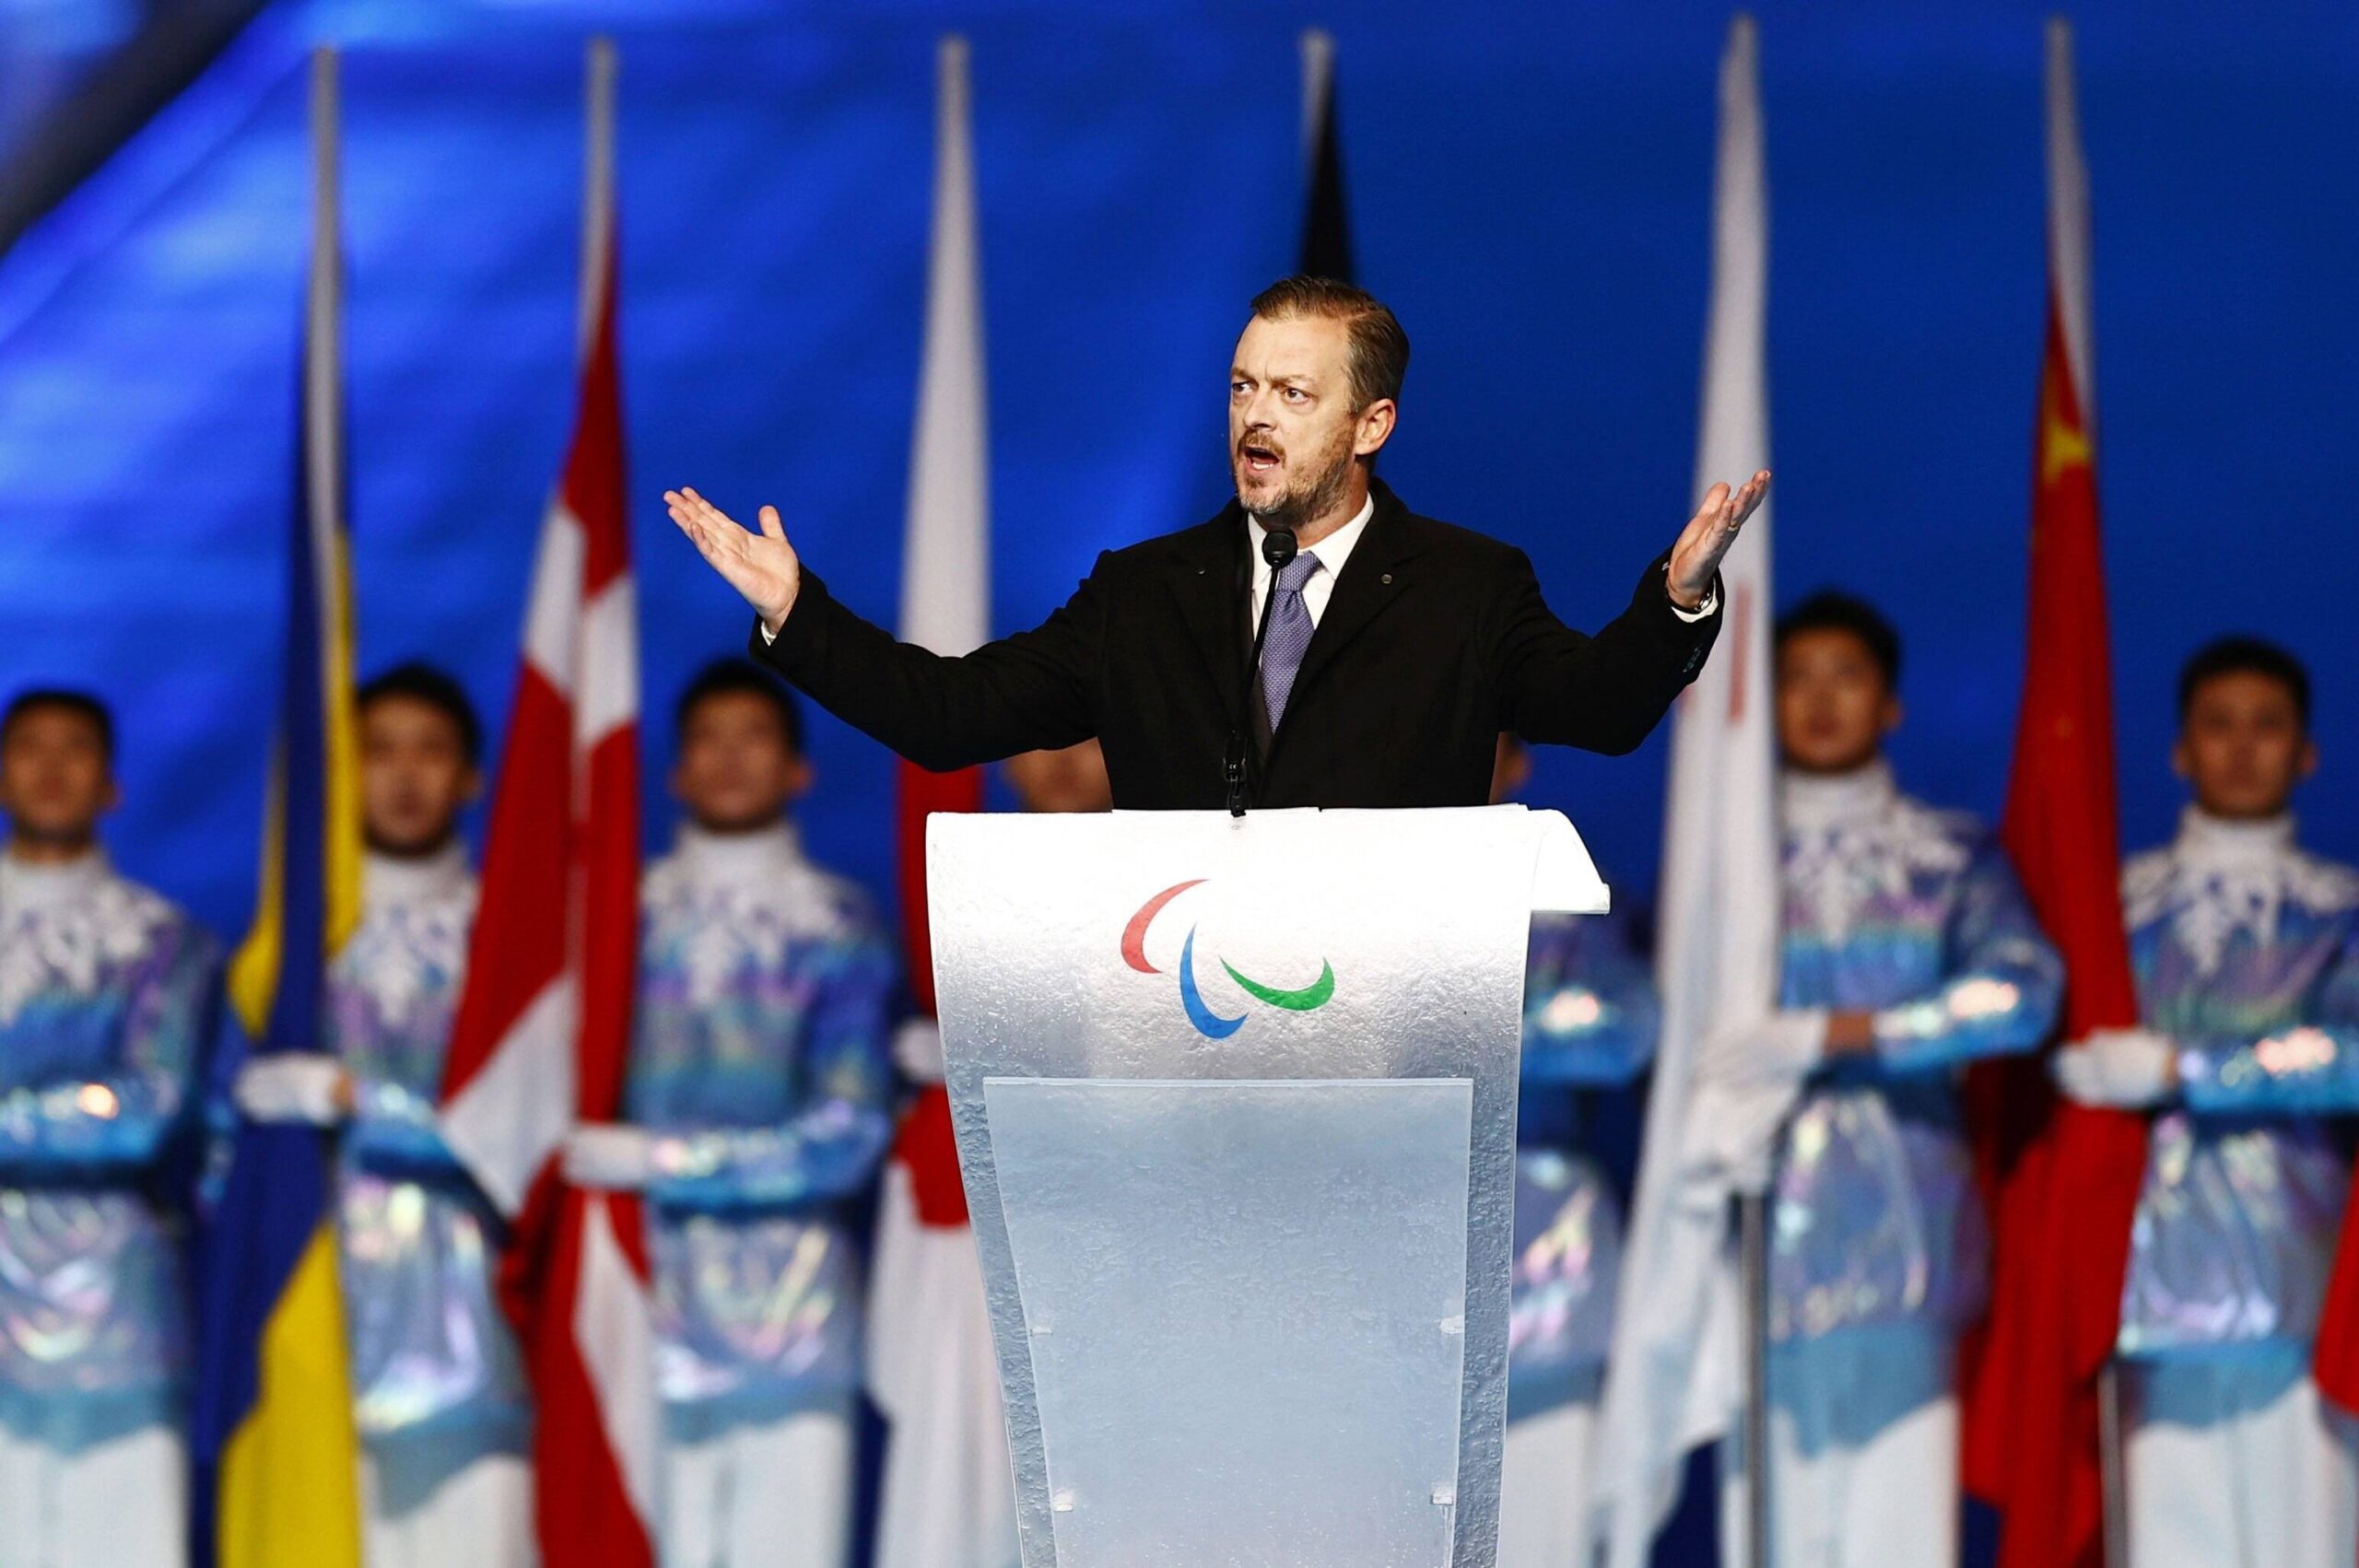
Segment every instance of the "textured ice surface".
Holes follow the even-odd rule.
[[[1231,1563],[1316,1568],[1423,1568],[1447,1560],[1458,1470],[1472,1086],[1468,1080],[1198,1082],[991,1079],[984,1085],[999,1184],[1030,1344],[1059,1563],[1174,1568]]]
[[[1508,808],[1430,811],[933,817],[928,854],[937,996],[957,1130],[1006,1393],[1025,1568],[1149,1568],[1153,1564],[1391,1563],[1488,1568],[1494,1560],[1504,1409],[1516,1081],[1526,932],[1535,897],[1554,907],[1604,907],[1604,890],[1562,817]],[[1290,1083],[1302,1094],[1337,1080],[1369,1081],[1364,1117],[1414,1116],[1442,1081],[1462,1081],[1464,1168],[1418,1201],[1461,1205],[1464,1328],[1459,1380],[1438,1379],[1405,1341],[1379,1418],[1360,1357],[1393,1313],[1394,1260],[1372,1270],[1371,1258],[1431,1238],[1402,1207],[1406,1170],[1366,1196],[1352,1235],[1330,1233],[1311,1170],[1351,1167],[1369,1151],[1347,1116],[1297,1132],[1283,1151],[1249,1137],[1309,1103],[1281,1092],[1256,1099],[1246,1084]],[[1130,1383],[1111,1352],[1124,1328],[1088,1320],[1124,1313],[1186,1220],[1191,1273],[1165,1280],[1167,1293],[1190,1302],[1232,1296],[1231,1323],[1289,1327],[1301,1375],[1334,1374],[1325,1410],[1277,1409],[1269,1390],[1211,1387],[1189,1397],[1161,1350],[1140,1333]],[[1191,1480],[1228,1474],[1253,1433],[1148,1417],[1149,1389],[1174,1410],[1256,1409],[1338,1450],[1332,1469],[1299,1469],[1292,1507],[1307,1522],[1374,1512],[1410,1533],[1324,1555],[1267,1549],[1267,1508]],[[1422,1503],[1455,1537],[1414,1534],[1426,1514],[1396,1503],[1400,1483],[1356,1492],[1391,1444],[1408,1469],[1412,1433],[1456,1424],[1455,1482],[1435,1476]],[[1072,1293],[1049,1334],[1088,1334],[1102,1352],[1066,1363],[1039,1352],[1012,1237],[1025,1237],[1024,1265]],[[1166,1161],[1191,1137],[1200,1155],[1163,1173],[1164,1205],[1129,1242],[1111,1233],[1114,1199],[1137,1189],[1124,1153]],[[985,1080],[1124,1080],[1143,1086],[1117,1137],[1092,1090]],[[1002,1191],[992,1100],[1025,1125],[1025,1162]],[[1150,1088],[1174,1081],[1217,1089],[1241,1121],[1229,1132],[1204,1133],[1206,1099]],[[1148,1452],[1175,1474],[1155,1492],[1135,1491],[1121,1468]],[[1091,1479],[1058,1509],[1051,1472],[1070,1454]],[[1126,1422],[1141,1429],[1109,1447],[1102,1473],[1076,1447]],[[1278,1257],[1273,1234],[1315,1226],[1332,1243]],[[1114,1189],[1060,1193],[1038,1173],[1060,1167]],[[1141,1529],[1143,1544],[1098,1540],[1085,1515]],[[1099,1146],[1057,1154],[1045,1141],[1058,1131]],[[1262,1202],[1290,1189],[1301,1202],[1283,1212]],[[1272,1349],[1239,1344],[1240,1369]]]

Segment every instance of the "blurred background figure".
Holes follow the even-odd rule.
[[[1774,685],[1781,766],[1782,983],[1775,1025],[1743,1053],[1705,1045],[1698,1073],[1792,1096],[1771,1165],[1768,1397],[1771,1568],[1953,1564],[1960,1550],[1955,1337],[1979,1316],[1988,1294],[1988,1246],[1956,1092],[1956,1069],[1977,1058],[2036,1048],[2052,1027],[2061,990],[2060,963],[2037,926],[1997,844],[1964,816],[1933,809],[1898,792],[1882,749],[1900,720],[1898,636],[1874,609],[1844,594],[1817,593],[1793,607],[1776,627]],[[1742,1551],[1745,1515],[1739,1437],[1723,1448],[1723,1556]]]
[[[2173,842],[2129,860],[2121,888],[2143,1028],[2098,1034],[2054,1061],[2063,1090],[2087,1105],[2155,1108],[2121,1310],[2130,1553],[2138,1568],[2341,1568],[2359,1556],[2359,1426],[2321,1402],[2308,1369],[2351,1177],[2342,1145],[2322,1117],[2359,1110],[2359,872],[2309,854],[2298,846],[2291,796],[2316,767],[2307,672],[2284,650],[2257,639],[2231,637],[2199,650],[2181,673],[2174,766],[2193,795]]]
[[[1111,792],[1099,743],[1094,739],[1063,749],[1033,751],[1012,757],[1003,764],[1005,775],[1024,811],[1034,813],[1078,813],[1109,811],[1112,807]]]
[[[1657,1005],[1650,972],[1632,942],[1625,913],[1601,916],[1534,915],[1530,942],[1523,1023],[1509,1332],[1508,1400],[1498,1555],[1499,1568],[1565,1568],[1584,1560],[1593,1437],[1622,1258],[1622,1202],[1596,1161],[1584,1152],[1584,1108],[1597,1091],[1626,1086],[1649,1064],[1656,1044]],[[1529,778],[1530,754],[1513,736],[1501,735],[1495,775],[1494,802],[1514,797]]]
[[[176,1197],[183,1188],[198,1075],[218,992],[218,949],[178,907],[114,872],[96,836],[100,819],[118,802],[111,717],[97,699],[77,692],[41,689],[19,696],[0,717],[0,806],[9,828],[0,864],[0,1568],[53,1568],[68,1563],[171,1568],[186,1560],[187,1455],[180,1423],[187,1340]]]
[[[478,891],[458,823],[480,790],[481,726],[464,691],[443,671],[408,662],[366,682],[357,694],[364,836],[361,922],[331,965],[325,1006],[326,1054],[278,1053],[254,1059],[239,1072],[240,1107],[252,1117],[343,1126],[337,1199],[351,1375],[363,1451],[364,1545],[368,1568],[521,1568],[533,1561],[529,1404],[521,1356],[494,1289],[503,1231],[495,1210],[440,1134],[436,1116],[450,1033],[464,978]]]
[[[631,1125],[577,1130],[568,1169],[585,1184],[645,1191],[656,1290],[657,1382],[665,1410],[662,1562],[673,1568],[844,1568],[854,1504],[853,1415],[860,1369],[861,1278],[846,1207],[873,1183],[891,1134],[888,1015],[897,979],[892,954],[864,893],[808,860],[786,813],[813,782],[796,704],[780,683],[747,661],[728,659],[707,666],[679,698],[674,791],[685,813],[673,851],[648,867],[642,888],[642,980],[626,1101]]]

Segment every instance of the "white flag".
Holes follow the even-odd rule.
[[[868,1383],[889,1424],[874,1557],[878,1568],[1013,1568],[1018,1559],[1013,1484],[994,1352],[973,1235],[967,1224],[936,1034],[929,1018],[904,1026],[896,1055],[920,1088],[885,1176],[869,1302]],[[988,639],[990,581],[985,380],[967,44],[952,36],[938,48],[935,160],[928,291],[906,532],[900,636],[943,655],[965,654]],[[980,811],[984,782],[980,767],[935,775],[905,761],[898,768],[901,889],[914,993],[929,1012],[933,994],[923,848],[929,813]]]
[[[1740,1398],[1741,1348],[1728,1221],[1731,1167],[1720,1153],[1732,1107],[1700,1104],[1695,1066],[1704,1041],[1765,1024],[1776,998],[1778,907],[1769,638],[1771,504],[1766,499],[1722,567],[1726,620],[1714,655],[1675,708],[1657,954],[1662,1024],[1607,1379],[1596,1497],[1600,1524],[1616,1568],[1643,1568],[1653,1535],[1675,1498],[1687,1450],[1725,1432]],[[1696,490],[1769,467],[1765,343],[1767,216],[1755,23],[1743,15],[1733,22],[1721,64],[1711,287]]]

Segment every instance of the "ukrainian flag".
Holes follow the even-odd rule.
[[[332,1135],[304,1124],[263,1124],[240,1117],[226,1176],[200,1242],[202,1370],[194,1415],[199,1554],[227,1568],[359,1568],[358,1456],[337,1263]],[[253,1051],[318,1051],[325,967],[358,919],[361,838],[353,686],[353,633],[345,521],[339,344],[341,276],[335,227],[334,60],[323,51],[313,62],[314,237],[302,350],[302,443],[289,544],[288,643],[265,819],[257,916],[230,969],[230,1000]]]

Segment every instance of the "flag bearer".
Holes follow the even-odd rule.
[[[9,826],[0,862],[0,1568],[175,1568],[186,1560],[188,1482],[182,1402],[188,1365],[174,1174],[191,1146],[197,1071],[218,990],[218,949],[182,910],[114,872],[97,837],[99,821],[117,802],[111,718],[100,702],[76,691],[40,690],[21,694],[0,716],[0,806]]]
[[[2306,672],[2280,648],[2235,637],[2199,650],[2181,674],[2174,764],[2193,794],[2173,842],[2127,862],[2122,895],[2143,1027],[2101,1034],[2055,1061],[2063,1090],[2086,1104],[2153,1109],[2148,1164],[2133,1226],[2118,1351],[2124,1357],[2130,1552],[2136,1568],[2343,1568],[2359,1557],[2359,1429],[2321,1401],[2307,1370],[2351,1176],[2342,1144],[2326,1117],[2359,1110],[2359,873],[2300,848],[2290,798],[2316,766]]]

